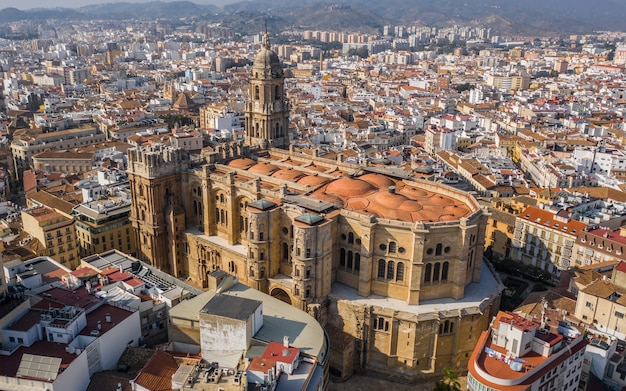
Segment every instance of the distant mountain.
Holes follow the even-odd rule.
[[[35,9],[24,11],[14,8],[6,8],[1,10],[0,11],[0,23],[4,23],[25,20],[45,20],[50,19],[73,20],[82,19],[83,17],[81,13],[76,10],[60,8],[48,9]]]
[[[575,33],[590,32],[594,30],[626,30],[626,24],[623,17],[626,13],[626,2],[622,0],[525,0],[521,1],[487,0],[386,0],[382,8],[380,0],[346,0],[345,3],[375,12],[388,19],[408,23],[419,22],[428,25],[448,25],[452,23],[466,23],[488,17],[497,16],[519,29],[517,34],[542,32],[563,33]]]
[[[203,14],[214,13],[218,11],[218,7],[211,5],[202,5],[194,3],[190,1],[183,1],[165,2],[157,1],[148,3],[109,3],[85,6],[77,9],[84,14],[93,17],[109,17],[112,19],[124,19],[133,18],[140,19],[185,18],[203,15]]]
[[[596,30],[625,30],[626,0],[616,0],[453,0],[343,0],[339,3],[319,0],[265,0],[251,1],[247,0],[218,7],[214,5],[202,5],[187,1],[139,3],[110,3],[86,6],[75,9],[54,9],[21,11],[14,8],[0,9],[0,23],[21,20],[67,19],[145,19],[166,18],[175,19],[186,18],[218,20],[242,33],[255,32],[268,20],[268,27],[273,31],[302,26],[314,29],[325,29],[358,31],[377,30],[384,24],[393,24],[440,26],[475,24],[492,28],[495,34],[536,35],[586,33]]]

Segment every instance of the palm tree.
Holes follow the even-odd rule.
[[[443,378],[435,384],[433,391],[461,391],[461,385],[454,369],[443,369]]]

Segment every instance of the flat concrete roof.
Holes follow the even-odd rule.
[[[321,362],[327,359],[324,356],[328,350],[325,332],[321,325],[309,314],[273,297],[239,283],[235,283],[232,287],[221,294],[234,296],[263,302],[263,327],[253,336],[255,340],[267,343],[274,341],[282,342],[284,336],[288,336],[291,346],[299,348],[302,352],[315,357]],[[193,298],[181,302],[169,310],[170,317],[199,321],[199,315],[202,308],[217,294],[213,292],[205,292]]]
[[[246,256],[248,252],[247,247],[241,244],[229,244],[228,240],[218,236],[214,235],[207,235],[195,227],[189,227],[184,231],[193,235],[230,251]]]
[[[262,302],[258,300],[254,300],[228,295],[217,294],[209,300],[201,310],[202,313],[228,318],[240,320],[246,320],[255,313],[258,307],[262,305]]]
[[[499,282],[486,265],[483,262],[481,270],[481,278],[480,283],[472,283],[465,288],[465,294],[463,298],[457,300],[452,298],[447,298],[428,300],[422,300],[419,304],[415,305],[407,304],[406,301],[377,295],[371,295],[367,297],[360,296],[356,290],[340,283],[333,283],[330,295],[339,300],[346,300],[362,306],[374,306],[396,310],[415,315],[426,319],[430,313],[434,317],[441,313],[457,313],[462,310],[465,314],[481,313],[504,288]]]

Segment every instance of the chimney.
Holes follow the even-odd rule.
[[[105,320],[107,323],[111,323],[111,317],[110,313],[106,313],[105,316]]]
[[[284,336],[283,339],[283,345],[285,348],[289,348],[289,338],[288,336]]]
[[[97,329],[100,330],[102,329],[101,322],[102,321],[98,321],[97,324]]]

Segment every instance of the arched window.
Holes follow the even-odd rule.
[[[385,276],[385,262],[383,259],[379,259],[378,264],[378,277],[380,278],[384,278]]]
[[[260,98],[260,89],[258,85],[256,86],[255,87],[255,100],[259,100]]]
[[[394,278],[395,265],[393,261],[389,261],[387,264],[387,279],[389,279],[390,280]]]
[[[289,247],[287,243],[283,242],[282,247],[282,259],[286,261],[287,260],[289,259]]]
[[[346,252],[344,248],[340,248],[340,266],[344,266],[345,268],[346,260]]]
[[[249,270],[249,273],[250,277],[254,277],[255,274],[254,271],[253,267],[251,266]]]
[[[348,243],[351,243],[351,245],[354,241],[354,235],[351,231],[348,235]]]
[[[447,262],[447,261],[443,263],[441,276],[441,280],[443,281],[447,281],[448,278],[449,262]]]
[[[442,245],[443,244],[439,243],[436,245],[435,254],[436,255],[441,255],[442,251]]]
[[[220,203],[224,203],[225,197],[224,199],[224,194],[220,194],[219,196],[220,198]]]
[[[432,264],[428,263],[430,264],[426,264],[424,274],[424,282],[430,282],[431,280],[432,268]]]
[[[389,242],[389,252],[391,253],[395,253],[396,251],[396,242],[392,241],[393,242]]]
[[[352,251],[348,251],[347,262],[347,268],[352,269],[353,263],[353,253]]]
[[[439,281],[440,273],[440,263],[438,262],[434,264],[433,272],[433,276],[432,281],[434,282]]]
[[[354,256],[354,270],[356,271],[360,271],[360,255],[359,253],[355,253]]]
[[[396,281],[403,281],[404,271],[404,264],[401,262],[399,262],[397,266],[396,275]]]
[[[260,271],[260,278],[265,278],[265,268],[261,268]]]
[[[276,86],[275,87],[275,100],[279,100],[281,98],[280,93],[280,89],[278,85]]]

